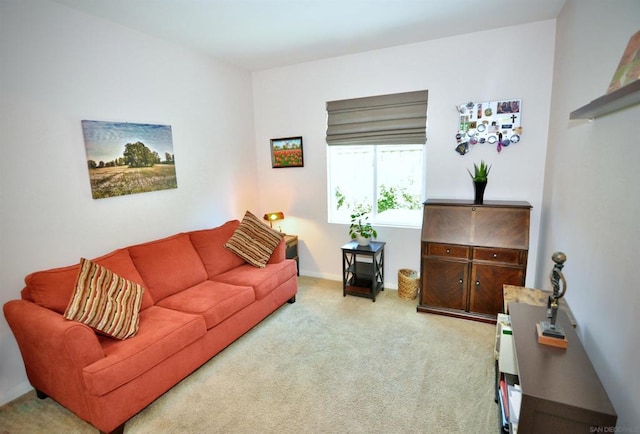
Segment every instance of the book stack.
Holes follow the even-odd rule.
[[[517,376],[502,373],[499,383],[498,398],[500,409],[501,423],[502,431],[506,433],[517,433],[517,426],[519,419],[521,399],[521,387],[516,383],[517,379]]]
[[[520,411],[521,395],[521,389],[519,385],[517,365],[513,343],[510,316],[503,314],[498,314],[496,328],[495,357],[496,361],[495,365],[496,377],[496,400],[499,406],[499,413],[500,417],[501,431],[505,433],[517,433],[517,429]]]

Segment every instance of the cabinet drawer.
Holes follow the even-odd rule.
[[[476,260],[499,262],[503,263],[520,264],[521,260],[521,250],[513,249],[485,248],[475,247],[473,253],[473,259]]]
[[[466,259],[469,258],[469,252],[470,248],[466,246],[455,245],[434,243],[428,243],[425,254],[431,256],[438,256],[449,257],[462,258]]]

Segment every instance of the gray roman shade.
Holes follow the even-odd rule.
[[[326,141],[328,145],[358,145],[381,144],[424,144],[426,140],[426,117],[428,90],[418,91],[327,102],[328,121]]]

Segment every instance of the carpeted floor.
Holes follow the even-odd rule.
[[[383,291],[376,301],[351,296],[343,297],[341,283],[301,276],[296,304],[285,305],[244,336],[126,423],[125,433],[434,433],[495,433],[499,426],[493,387],[493,350],[494,326],[475,322],[416,312],[416,300],[401,300],[393,290]],[[98,432],[50,399],[40,400],[31,392],[0,408],[0,433],[93,433]]]

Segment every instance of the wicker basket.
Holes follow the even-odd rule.
[[[398,297],[405,299],[415,299],[417,295],[419,286],[419,278],[417,272],[413,270],[409,269],[398,269]]]

